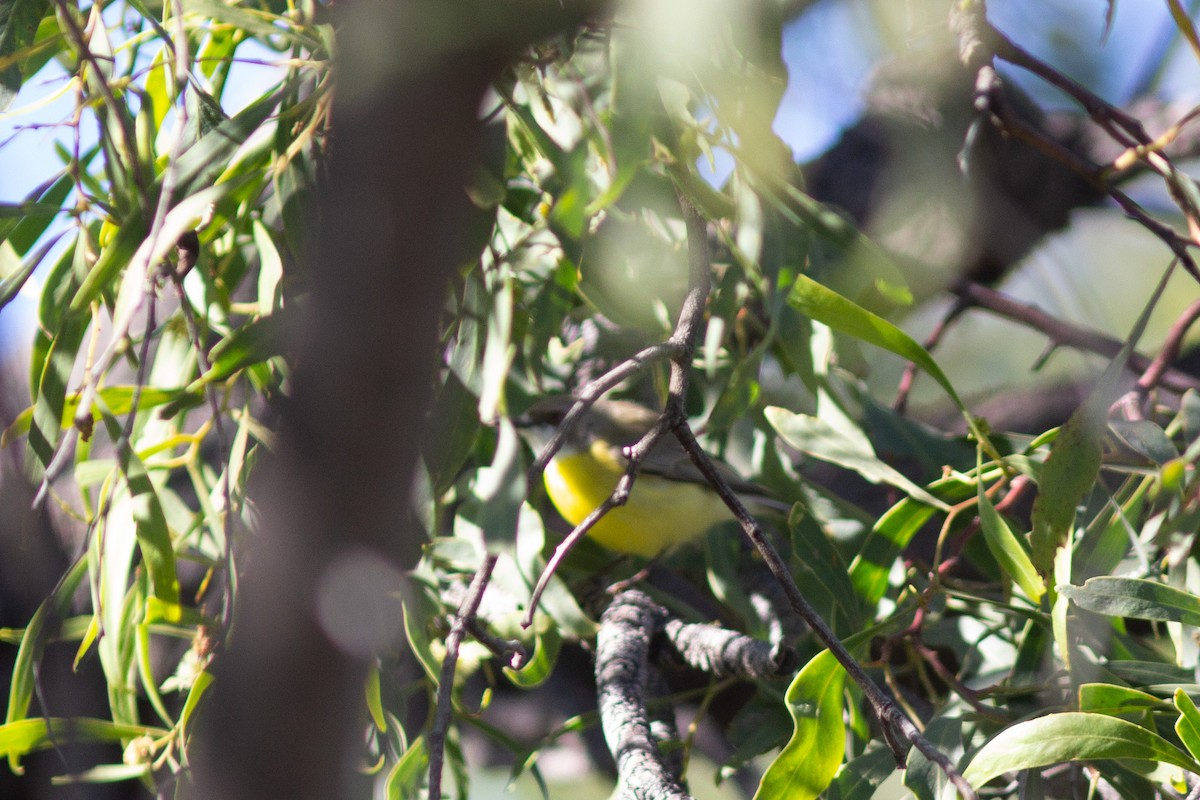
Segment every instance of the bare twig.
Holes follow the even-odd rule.
[[[1178,358],[1183,341],[1188,331],[1200,316],[1200,299],[1192,303],[1173,323],[1159,353],[1147,368],[1137,383],[1138,390],[1143,393],[1148,393],[1162,382],[1171,364]]]
[[[923,345],[927,351],[932,351],[940,342],[945,333],[953,322],[967,309],[967,303],[959,297],[942,317],[926,339]],[[919,368],[915,362],[909,361],[906,365],[897,389],[897,395],[892,408],[900,414],[905,413],[907,402],[913,386]]]
[[[1103,130],[1116,140],[1128,146],[1152,142],[1140,121],[1105,101],[1078,83],[1047,64],[1016,44],[988,22],[986,15],[986,3],[977,0],[963,4],[954,15],[954,27],[960,38],[960,51],[967,67],[979,68],[994,55],[1034,74],[1074,99]]]
[[[1044,154],[1061,162],[1111,197],[1129,217],[1143,226],[1166,245],[1196,280],[1200,281],[1200,270],[1188,250],[1193,241],[1170,226],[1156,219],[1124,192],[1111,185],[1107,179],[1106,170],[1086,159],[1022,119],[1010,109],[999,90],[1000,80],[992,67],[986,66],[980,68],[976,86],[977,106],[991,115],[992,121],[1006,133],[1028,144]],[[1188,206],[1180,205],[1188,219],[1190,227],[1195,228],[1194,214],[1188,214]],[[1182,194],[1172,178],[1168,183],[1173,195]]]
[[[1164,379],[1172,363],[1177,359],[1187,332],[1200,316],[1200,300],[1196,300],[1181,314],[1172,325],[1158,354],[1145,369],[1133,388],[1114,403],[1112,409],[1121,413],[1128,419],[1144,419],[1146,402],[1151,392],[1158,386],[1165,383]]]
[[[528,480],[529,489],[535,486],[545,468],[565,443],[571,430],[583,414],[608,391],[653,362],[674,357],[680,352],[678,346],[673,340],[648,347],[614,367],[601,376],[591,381],[577,393],[575,402],[535,460],[529,471]]]
[[[33,508],[39,508],[47,496],[50,485],[65,468],[74,449],[75,438],[81,427],[90,424],[92,407],[101,377],[110,368],[118,353],[119,346],[128,336],[133,319],[154,290],[154,274],[159,267],[151,262],[167,216],[174,198],[175,185],[178,179],[178,162],[184,146],[188,115],[183,93],[186,87],[187,65],[187,48],[186,33],[183,29],[181,3],[175,2],[175,10],[179,28],[175,45],[177,94],[176,127],[148,235],[127,267],[128,280],[141,276],[142,282],[128,306],[115,316],[110,341],[95,364],[95,370],[86,370],[73,428],[66,432],[45,472],[33,502]],[[77,40],[83,56],[98,70],[98,66],[83,39],[69,7],[60,1],[60,14]],[[128,156],[139,190],[139,196],[145,213],[149,206],[149,189],[140,181],[136,152]],[[111,97],[111,89],[101,80],[106,99]],[[135,405],[130,411],[131,416],[136,415],[137,409]]]
[[[948,669],[937,653],[925,643],[918,632],[909,636],[909,642],[916,652],[950,688],[957,695],[970,705],[976,712],[992,720],[1003,722],[1008,718],[995,708],[982,702],[980,698],[981,694],[962,683],[957,676]]]
[[[528,661],[530,656],[524,645],[518,640],[506,639],[492,634],[477,617],[473,616],[467,620],[467,630],[475,640],[487,647],[493,654],[506,660],[509,667],[515,670],[521,669]]]
[[[452,714],[452,695],[454,675],[460,647],[471,623],[477,613],[498,557],[490,553],[477,571],[455,616],[445,642],[445,654],[439,676],[435,715],[427,741],[429,756],[428,796],[433,800],[441,800],[441,777],[444,758],[444,745]]]
[[[526,629],[530,626],[542,595],[559,566],[570,552],[604,516],[614,509],[625,504],[629,497],[641,462],[667,430],[667,417],[663,416],[633,447],[626,449],[626,470],[609,496],[563,539],[557,546],[540,575],[531,596],[527,612],[521,623]],[[572,412],[581,407],[578,403],[572,408]]]
[[[1119,353],[1123,346],[1119,340],[1057,319],[1033,305],[1020,302],[1003,293],[977,283],[961,282],[953,287],[952,292],[969,306],[983,309],[1025,325],[1046,335],[1055,346],[1067,346],[1113,358]],[[1155,384],[1179,393],[1191,389],[1200,390],[1200,379],[1165,365]],[[1152,360],[1136,352],[1131,354],[1128,362],[1131,369],[1144,371],[1150,368]]]

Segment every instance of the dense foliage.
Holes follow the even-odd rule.
[[[1169,151],[1180,129],[1154,134],[1047,67],[1040,73],[1082,103],[1120,156],[1100,167],[1006,105],[992,58],[1034,69],[1040,64],[988,27],[980,4],[961,3],[957,28],[971,85],[955,112],[973,121],[941,156],[970,162],[970,143],[1018,140],[1067,167],[1161,239],[1158,261],[1143,267],[1148,302],[1131,330],[1086,331],[1019,309],[1009,311],[1052,343],[1100,352],[1079,409],[1017,433],[995,428],[956,388],[956,374],[900,328],[913,300],[956,290],[952,319],[996,298],[958,275],[930,280],[928,267],[806,191],[805,178],[771,128],[786,80],[779,35],[788,7],[712,3],[630,3],[531,49],[496,78],[479,111],[488,146],[467,190],[476,211],[451,247],[463,254],[442,314],[437,381],[411,503],[423,546],[392,611],[404,634],[374,656],[364,696],[362,762],[389,797],[420,797],[444,748],[452,781],[464,797],[473,776],[468,744],[484,741],[553,796],[538,757],[566,736],[599,726],[592,710],[535,715],[538,731],[512,723],[522,704],[554,705],[580,681],[578,649],[592,650],[610,585],[631,581],[684,622],[712,622],[795,650],[800,665],[785,679],[749,681],[671,669],[658,699],[718,720],[729,743],[718,776],[738,776],[761,797],[869,798],[894,770],[893,751],[860,687],[792,613],[733,522],[654,560],[615,556],[586,540],[561,563],[532,614],[529,594],[566,527],[527,472],[533,456],[514,422],[540,399],[577,392],[621,368],[612,393],[661,408],[674,349],[653,349],[680,333],[694,338],[685,408],[707,451],[794,508],[767,522],[804,597],[970,784],[995,796],[1083,797],[1090,785],[1129,799],[1187,795],[1200,776],[1198,515],[1200,382],[1172,366],[1196,314],[1194,281],[1171,284],[1189,301],[1167,333],[1141,340],[1172,273],[1193,275],[1200,194]],[[335,30],[324,4],[305,2],[75,4],[14,0],[0,11],[0,107],[35,100],[17,91],[55,63],[75,104],[58,170],[22,202],[0,208],[0,304],[39,287],[26,409],[6,422],[5,443],[80,550],[33,617],[1,632],[16,654],[0,744],[14,773],[28,754],[72,741],[118,743],[111,763],[92,763],[72,781],[140,780],[151,791],[185,790],[190,724],[202,708],[238,596],[239,567],[261,523],[252,486],[289,404],[293,316],[306,305],[308,233],[336,131],[328,129]],[[101,664],[109,695],[104,717],[62,717],[37,699],[39,669],[52,641]],[[887,362],[913,363],[929,386],[913,415],[868,374]],[[902,780],[917,798],[953,797],[946,770],[912,749]],[[1166,186],[1172,205],[1152,214],[1114,186],[1138,170]],[[700,326],[675,330],[697,258],[711,269]],[[276,82],[242,108],[227,107],[229,89],[255,64],[274,66]],[[1200,39],[1180,4],[1172,1],[1179,37],[1200,52]],[[700,748],[694,728],[666,751]],[[727,178],[704,178],[730,162]]]

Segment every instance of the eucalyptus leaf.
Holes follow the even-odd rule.
[[[1080,607],[1093,612],[1113,616],[1179,622],[1192,626],[1200,625],[1200,597],[1156,581],[1140,579],[1102,576],[1090,579],[1081,586],[1059,586],[1057,590]]]
[[[1048,766],[1064,762],[1103,759],[1131,759],[1166,763],[1200,773],[1200,765],[1193,758],[1153,732],[1119,718],[1083,712],[1067,712],[1041,717],[1014,725],[988,741],[974,756],[962,776],[976,788],[1005,773]]]
[[[828,787],[844,758],[844,724],[842,716],[845,671],[828,650],[824,650],[812,659],[797,675],[789,687],[785,698],[795,726],[791,739],[763,774],[754,800],[814,800]]]

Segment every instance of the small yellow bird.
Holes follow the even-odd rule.
[[[672,433],[667,432],[642,462],[626,505],[612,509],[591,530],[589,535],[602,545],[616,551],[652,557],[666,549],[699,538],[715,524],[733,519],[732,513],[699,472]],[[634,445],[657,421],[659,413],[629,401],[603,400],[596,402],[573,426],[562,449],[551,460],[544,471],[544,482],[549,498],[569,524],[578,525],[610,496],[628,466],[622,449]],[[575,401],[569,397],[557,397],[538,402],[527,413],[523,427],[542,429],[530,438],[547,440],[549,430],[558,426]],[[788,510],[786,505],[765,497],[762,489],[739,479],[726,464],[715,462],[734,490],[757,509]]]

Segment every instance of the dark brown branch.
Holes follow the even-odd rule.
[[[1200,299],[1192,303],[1173,323],[1159,353],[1147,366],[1133,388],[1111,405],[1111,409],[1124,415],[1126,419],[1143,419],[1145,414],[1145,406],[1151,392],[1161,384],[1166,385],[1165,377],[1171,365],[1178,357],[1187,332],[1200,316]]]
[[[1170,226],[1156,219],[1124,192],[1111,185],[1107,178],[1107,171],[1080,155],[1022,119],[1009,108],[1000,91],[1000,79],[991,66],[985,66],[980,69],[976,85],[977,105],[980,110],[989,113],[993,121],[1001,130],[1070,168],[1098,189],[1109,195],[1129,217],[1140,224],[1162,241],[1181,262],[1190,274],[1200,282],[1200,271],[1187,248],[1194,243]],[[1174,182],[1168,179],[1168,185],[1175,194]]]
[[[518,640],[502,638],[491,633],[479,619],[477,615],[467,619],[467,630],[475,640],[487,647],[494,655],[505,660],[511,669],[520,670],[528,661],[530,656],[524,645]]]
[[[622,506],[628,501],[641,462],[668,430],[665,415],[632,447],[627,448],[625,455],[627,462],[625,472],[610,495],[559,543],[541,573],[531,595],[527,612],[521,623],[526,629],[531,625],[540,599],[552,577],[562,562],[572,550],[602,518],[615,508]],[[572,412],[581,407],[577,402],[572,408]]]
[[[1140,121],[1107,102],[1077,82],[1053,68],[1016,44],[987,21],[984,2],[966,3],[954,16],[954,26],[960,38],[960,47],[964,63],[977,69],[993,55],[1029,71],[1074,99],[1094,121],[1116,140],[1127,146],[1146,145],[1152,142]]]
[[[671,341],[647,347],[608,371],[603,375],[591,381],[577,393],[576,402],[567,413],[531,466],[527,480],[527,491],[531,491],[554,456],[564,445],[570,431],[587,410],[606,393],[626,379],[652,363],[679,355],[679,346]]]
[[[1159,353],[1149,365],[1137,383],[1138,390],[1144,394],[1149,392],[1162,383],[1172,363],[1178,358],[1183,341],[1188,331],[1200,316],[1200,299],[1192,303],[1173,323]]]
[[[923,344],[925,349],[932,352],[940,342],[945,333],[953,322],[966,310],[967,304],[959,297],[933,329]],[[915,362],[909,361],[906,365],[897,389],[897,395],[892,408],[900,414],[905,413],[907,402],[913,386],[919,368]]]
[[[954,294],[970,306],[980,308],[1025,325],[1046,335],[1055,346],[1068,346],[1112,358],[1118,354],[1123,346],[1119,340],[1057,319],[1033,305],[1020,302],[996,290],[974,283],[963,282],[953,287]],[[1179,393],[1192,389],[1200,391],[1200,380],[1186,373],[1164,366],[1156,384]],[[1153,362],[1145,356],[1135,352],[1131,354],[1128,362],[1131,369],[1142,371],[1148,370]]]
[[[456,666],[460,647],[470,624],[475,618],[498,556],[489,554],[473,578],[467,592],[453,620],[450,631],[445,640],[446,653],[440,670],[434,720],[427,741],[429,764],[428,797],[432,800],[441,800],[441,779],[444,756],[444,745],[452,714],[452,693]]]

